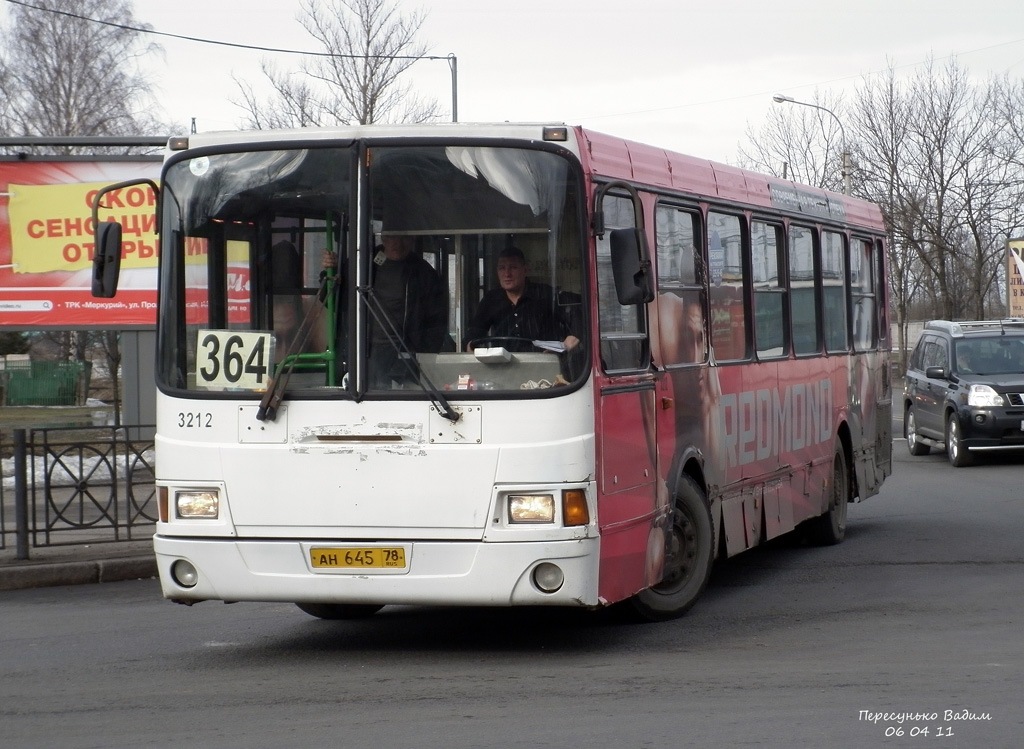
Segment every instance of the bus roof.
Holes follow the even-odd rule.
[[[653,188],[679,192],[696,200],[719,200],[748,207],[779,211],[813,220],[833,221],[878,232],[885,231],[881,211],[876,204],[850,196],[624,139],[576,126],[567,126],[561,123],[446,123],[379,125],[246,131],[222,131],[199,133],[171,141],[174,150],[210,146],[308,142],[320,140],[354,140],[364,138],[437,138],[508,139],[558,142],[579,157],[586,171],[595,177],[626,180]],[[565,139],[559,138],[559,130],[566,133]]]
[[[653,187],[682,192],[696,199],[716,199],[751,206],[803,215],[813,220],[831,220],[881,232],[884,228],[881,210],[876,204],[850,196],[836,193],[705,159],[689,156],[580,128],[579,134],[590,170],[595,175],[633,181]]]

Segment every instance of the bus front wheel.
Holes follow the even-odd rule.
[[[635,595],[629,601],[635,613],[645,621],[664,621],[680,616],[692,606],[707,585],[714,557],[713,526],[710,510],[703,491],[692,478],[683,475],[676,492],[671,535],[666,555],[664,576],[661,582]]]
[[[367,618],[384,607],[380,605],[356,604],[295,603],[298,608],[309,615],[326,620],[346,620]]]

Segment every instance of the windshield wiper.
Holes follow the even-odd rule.
[[[299,359],[298,352],[304,349],[311,332],[321,313],[324,309],[329,287],[332,282],[333,277],[325,273],[315,302],[306,313],[282,360],[282,365],[270,382],[257,410],[256,419],[260,421],[275,421],[278,409],[286,391],[287,383]]]
[[[428,395],[442,417],[454,423],[459,421],[461,414],[452,407],[444,396],[436,387],[419,365],[414,355],[397,329],[373,290],[372,285],[357,286],[357,291],[364,300],[371,315],[384,332],[389,342],[409,372],[420,386]]]

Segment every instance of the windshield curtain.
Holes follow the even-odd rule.
[[[158,358],[160,383],[167,388],[245,395],[264,388],[272,375],[287,371],[287,397],[430,397],[431,388],[448,398],[477,397],[493,391],[554,391],[585,375],[586,353],[581,177],[568,158],[556,152],[471,145],[345,146],[212,154],[170,164],[164,179]]]

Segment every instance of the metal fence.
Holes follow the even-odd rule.
[[[153,425],[97,428],[63,427],[13,430],[9,433],[0,433],[0,453],[3,459],[3,479],[0,488],[0,549],[16,546],[19,558],[28,558],[29,547],[101,543],[138,540],[152,534],[157,515]]]

